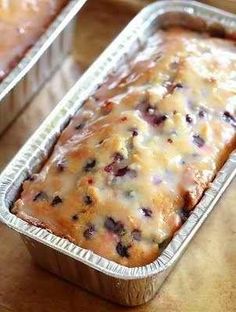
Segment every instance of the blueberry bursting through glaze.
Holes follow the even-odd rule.
[[[90,159],[92,160],[88,160],[84,168],[85,173],[86,172],[90,172],[96,165],[96,160],[94,159]]]
[[[184,208],[179,211],[179,215],[183,223],[187,220],[190,214],[190,212],[186,210]]]
[[[79,216],[76,214],[71,217],[73,221],[75,221],[79,220]]]
[[[80,130],[84,128],[85,127],[85,123],[83,122],[81,123],[76,126],[75,127],[76,130]]]
[[[113,155],[113,161],[108,165],[104,168],[104,172],[105,171],[108,173],[112,174],[116,177],[122,177],[128,173],[130,178],[134,178],[137,176],[137,172],[136,171],[131,169],[127,166],[121,167],[121,162],[124,158],[122,154],[118,153],[115,153],[114,157]]]
[[[195,145],[196,145],[200,148],[204,146],[205,142],[203,138],[202,138],[198,135],[194,135],[193,137],[193,141]]]
[[[142,212],[145,217],[150,217],[148,218],[152,217],[152,213],[153,213],[151,209],[147,208],[141,208]]]
[[[133,137],[138,136],[138,129],[136,128],[130,128],[129,130],[132,134]]]
[[[191,123],[192,123],[192,118],[188,113],[186,116],[186,122]]]
[[[104,226],[107,230],[116,234],[120,236],[124,235],[125,233],[124,225],[119,221],[115,221],[112,217],[107,217],[105,221]]]
[[[118,254],[122,257],[124,257],[128,258],[130,256],[128,252],[128,249],[132,246],[128,245],[128,246],[123,245],[120,241],[116,246],[116,250]]]
[[[113,161],[104,168],[104,170],[108,173],[114,173],[112,172],[116,170],[115,169],[116,165],[120,163],[123,159],[123,155],[122,155],[119,153],[115,153],[115,155],[113,157]]]
[[[121,163],[124,158],[120,153],[115,153],[115,155],[113,157],[113,161],[104,168],[104,171],[108,173],[112,174],[116,177],[122,177],[126,175],[129,175],[130,178],[134,178],[137,176],[137,172],[135,170],[131,169],[127,166],[121,166]]]
[[[48,200],[48,197],[46,193],[42,191],[40,192],[38,192],[33,199],[33,201],[37,201]]]
[[[199,115],[200,118],[204,118],[207,113],[205,110],[200,110],[198,115]]]
[[[118,152],[114,154],[114,161],[119,162],[123,160],[124,158],[124,156],[120,153]]]
[[[36,176],[37,175],[33,174],[29,176],[27,180],[31,182],[35,181],[36,180]]]
[[[141,231],[137,229],[134,229],[131,234],[132,234],[133,239],[137,241],[141,241]]]
[[[84,203],[87,205],[91,205],[93,203],[92,198],[88,195],[86,195],[83,199]]]
[[[115,173],[115,176],[120,177],[124,176],[130,169],[129,170],[128,166],[118,169]]]
[[[94,234],[96,230],[94,225],[93,224],[89,224],[87,228],[84,232],[83,234],[86,239],[91,239]]]
[[[57,171],[59,172],[63,172],[64,171],[66,166],[66,162],[64,158],[63,160],[58,161],[56,165]]]
[[[51,206],[55,206],[62,203],[62,199],[58,196],[55,196],[52,201],[51,204]]]
[[[223,115],[225,120],[230,123],[233,127],[236,127],[236,120],[234,116],[232,115],[227,111],[225,111]]]
[[[145,100],[138,104],[136,108],[136,109],[140,111],[144,120],[149,124],[154,127],[159,126],[169,117],[166,115],[160,114],[154,107],[150,106],[150,105],[147,99],[145,99]]]

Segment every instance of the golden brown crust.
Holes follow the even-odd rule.
[[[125,66],[107,80],[85,104],[79,115],[74,117],[59,139],[50,158],[40,173],[24,183],[22,194],[13,211],[19,216],[32,223],[37,222],[58,235],[68,238],[84,248],[89,249],[106,258],[130,267],[144,265],[153,261],[159,254],[159,249],[163,242],[170,239],[185,219],[184,212],[189,211],[195,206],[221,166],[235,146],[235,96],[236,48],[233,42],[210,37],[181,29],[171,29],[167,31],[161,31],[149,39],[147,46],[131,63],[132,70]]]
[[[214,178],[216,173],[223,165],[227,159],[230,153],[235,149],[236,143],[236,137],[233,137],[231,141],[227,144],[226,144],[224,149],[219,152],[218,157],[216,164],[216,171],[210,172],[202,172],[201,170],[197,170],[191,166],[186,167],[186,170],[183,175],[183,180],[181,184],[182,188],[182,195],[184,199],[184,210],[190,211],[194,208],[201,198],[205,190],[210,187],[211,182]]]

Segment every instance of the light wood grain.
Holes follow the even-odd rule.
[[[236,181],[234,181],[220,201],[216,208],[194,239],[185,254],[156,297],[148,304],[131,310],[138,312],[183,312],[187,311],[228,312],[234,312],[236,307],[235,284],[236,271],[235,264],[236,255],[235,242],[235,221],[236,213],[235,209],[236,197],[235,193]],[[76,57],[79,62],[80,66],[76,65],[73,58],[68,59],[62,68],[25,110],[24,112],[4,134],[0,139],[0,169],[4,167],[20,147],[48,114],[65,92],[81,74],[81,70],[84,70],[131,18],[142,5],[133,0],[131,5],[125,0],[108,2],[104,0],[94,1],[90,0],[84,9],[79,19],[76,37]],[[113,311],[130,311],[130,309],[111,304],[94,296],[71,284],[57,278],[33,264],[18,234],[0,224],[0,312],[69,312],[74,311],[89,312],[93,309],[98,312]]]

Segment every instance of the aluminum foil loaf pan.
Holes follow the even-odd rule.
[[[34,94],[38,91],[43,84],[52,74],[65,57],[72,47],[73,29],[76,14],[87,0],[70,0],[69,2],[36,43],[25,55],[15,68],[10,73],[0,84],[0,133],[4,130],[30,100]]]
[[[85,99],[89,97],[111,72],[115,70],[123,63],[127,63],[145,43],[148,37],[161,27],[167,27],[174,24],[192,28],[203,31],[233,34],[236,30],[236,17],[205,5],[190,1],[161,1],[147,7],[136,17],[79,80],[15,157],[2,174],[0,178],[0,219],[11,228],[20,233],[34,260],[44,268],[92,292],[117,303],[130,306],[143,304],[153,298],[161,285],[199,228],[207,217],[226,188],[236,174],[236,154],[232,153],[228,160],[218,174],[214,181],[188,219],[156,260],[152,263],[142,267],[130,268],[117,264],[80,247],[41,228],[30,225],[10,212],[12,205],[19,194],[23,180],[40,168],[49,154],[59,135],[73,115],[77,113]]]

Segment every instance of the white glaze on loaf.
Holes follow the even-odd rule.
[[[144,51],[140,51],[131,64],[132,70],[127,67],[122,68],[121,74],[109,78],[85,104],[84,107],[63,132],[58,141],[51,156],[40,173],[24,182],[21,197],[16,203],[13,210],[18,216],[34,224],[45,227],[56,234],[66,237],[80,246],[89,249],[106,258],[130,267],[144,265],[153,261],[158,256],[161,244],[172,237],[175,232],[181,225],[190,210],[195,206],[221,166],[235,146],[236,74],[236,47],[233,41],[215,38],[182,29],[171,29],[167,31],[160,31],[150,38]]]

